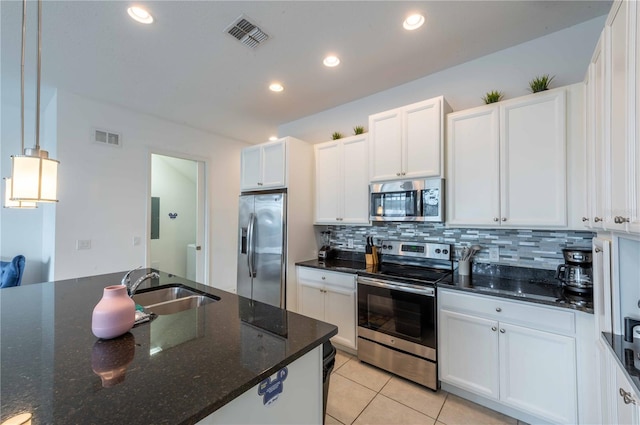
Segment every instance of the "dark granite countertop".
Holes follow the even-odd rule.
[[[158,317],[154,321],[135,326],[127,335],[108,341],[100,340],[91,333],[91,314],[105,286],[118,284],[124,272],[10,288],[0,289],[1,421],[23,412],[33,413],[33,424],[189,424],[196,423],[282,368],[328,340],[338,332],[335,326],[199,284],[163,273],[160,278],[145,282],[141,288],[178,283],[218,296],[220,300],[192,310]],[[148,270],[134,272],[133,281]],[[103,373],[107,387],[103,383],[98,372]]]
[[[602,335],[603,338],[611,349],[618,362],[627,375],[629,379],[635,387],[635,392],[640,395],[640,350],[634,350],[634,343],[625,341],[623,336],[604,332]]]
[[[593,299],[591,295],[580,295],[564,289],[562,285],[556,280],[554,271],[506,266],[497,266],[489,264],[474,263],[472,272],[470,276],[460,276],[455,272],[452,279],[438,283],[438,287],[512,299],[520,301],[542,304],[556,307],[567,308],[593,314]],[[371,268],[367,269],[364,262],[358,261],[357,257],[353,259],[340,258],[323,261],[317,259],[296,263],[296,265],[334,271],[367,275],[376,275]]]

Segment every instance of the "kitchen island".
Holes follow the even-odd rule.
[[[270,422],[268,415],[297,397],[313,406],[313,416],[322,419],[322,344],[338,332],[335,326],[164,273],[159,278],[146,281],[138,290],[156,286],[180,284],[217,297],[218,301],[170,315],[158,316],[150,322],[139,324],[122,337],[107,341],[96,338],[91,331],[92,310],[101,297],[103,288],[120,282],[124,272],[2,289],[0,293],[0,387],[1,393],[0,422],[21,413],[32,413],[34,424],[56,423],[137,424],[190,424],[199,422],[214,423],[229,419],[238,408],[238,399],[253,403],[243,410],[258,422]],[[296,422],[296,413],[302,406],[289,410],[289,421]],[[139,270],[132,275],[133,280],[150,270]],[[264,383],[281,383],[277,388],[271,385],[267,394]],[[301,388],[301,381],[309,384],[311,391]]]

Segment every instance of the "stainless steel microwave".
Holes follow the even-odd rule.
[[[444,179],[436,178],[428,178],[430,179],[391,181],[370,184],[370,221],[405,221],[444,222]]]

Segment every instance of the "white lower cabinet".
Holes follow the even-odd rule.
[[[575,325],[575,316],[573,312],[505,300],[500,298],[466,294],[453,291],[439,291],[439,366],[440,380],[454,386],[490,399],[538,418],[555,423],[577,423],[577,379]]]
[[[633,425],[638,425],[640,422],[638,407],[639,402],[632,385],[627,378],[624,373],[615,361],[613,361],[613,368],[615,375],[615,385],[613,389],[614,391],[615,402],[613,406],[617,414],[616,421],[617,424]]]
[[[356,349],[356,275],[297,266],[298,284],[298,313],[338,326],[338,334],[332,338],[332,341],[344,347]]]

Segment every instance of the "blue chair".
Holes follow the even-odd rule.
[[[23,255],[19,255],[14,257],[12,261],[8,262],[0,261],[0,288],[4,288],[8,287],[19,286],[21,282],[24,271],[25,265],[25,258]]]

